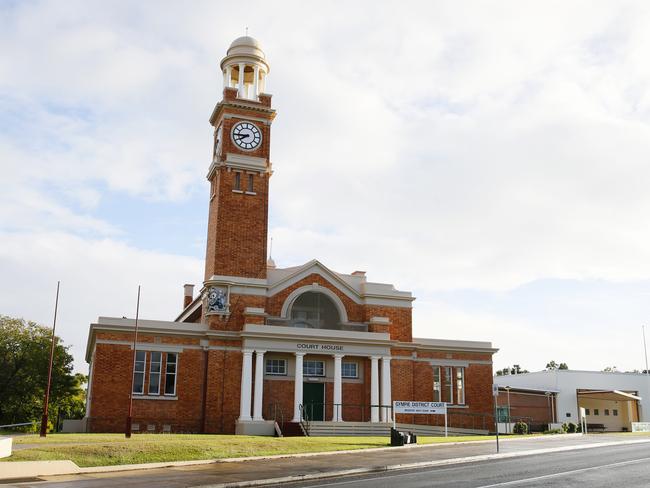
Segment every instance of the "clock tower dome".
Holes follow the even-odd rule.
[[[266,79],[270,69],[259,43],[253,37],[245,36],[234,40],[220,64],[223,75],[223,97],[213,110],[209,121],[214,128],[214,140],[211,163],[207,176],[210,186],[210,194],[205,274],[207,313],[228,315],[230,285],[235,282],[266,279],[266,269],[269,179],[272,173],[270,158],[270,128],[276,113],[271,106],[271,95],[265,93]]]

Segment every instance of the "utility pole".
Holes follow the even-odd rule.
[[[641,325],[641,332],[643,332],[643,350],[645,353],[645,374],[648,375],[650,374],[650,371],[648,371],[648,349],[645,344],[645,325]]]
[[[47,433],[48,415],[48,410],[53,364],[53,360],[55,344],[55,333],[58,305],[60,281],[57,281],[57,287],[55,303],[55,307],[51,341],[47,388],[45,393],[42,418],[40,432],[40,437],[46,437]]]
[[[132,416],[132,408],[133,394],[134,378],[136,355],[138,328],[139,309],[140,295],[140,284],[138,288],[136,309],[135,326],[133,348],[133,355],[131,377],[131,384],[129,392],[129,403],[128,414],[126,423],[125,438],[131,438]]]

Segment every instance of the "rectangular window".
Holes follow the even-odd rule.
[[[144,380],[146,368],[146,351],[136,351],[135,363],[134,368],[133,391],[134,394],[144,394]]]
[[[248,174],[248,182],[247,191],[249,192],[253,192],[254,190],[254,175],[252,174]]]
[[[590,415],[590,409],[586,408],[585,410],[585,414],[586,416]]]
[[[285,359],[266,359],[266,366],[265,370],[267,375],[287,375],[287,363]]]
[[[167,353],[166,371],[165,380],[165,395],[174,396],[176,392],[177,361],[178,357],[177,353]]]
[[[613,416],[618,416],[618,411],[617,409],[613,409],[612,412]]]
[[[453,386],[452,371],[452,367],[444,367],[445,390],[443,390],[444,394],[443,397],[443,401],[449,403],[453,403]]]
[[[457,402],[460,406],[465,404],[464,381],[465,380],[464,375],[464,367],[457,367],[456,370],[456,380]]]
[[[438,366],[433,366],[433,402],[441,402],[441,368]]]
[[[607,416],[609,416],[610,412],[609,413],[609,409],[605,409],[604,411],[604,415]]]
[[[241,190],[241,173],[239,172],[235,172],[234,175],[234,190]]]
[[[599,415],[599,409],[594,409],[594,415],[597,416]]]
[[[359,378],[358,371],[358,364],[355,362],[342,362],[342,378]]]
[[[160,395],[160,381],[162,365],[162,352],[151,352],[150,360],[149,381],[148,394],[153,395]]]
[[[304,361],[303,366],[303,376],[325,376],[325,370],[323,361],[318,361],[310,360],[308,361]]]

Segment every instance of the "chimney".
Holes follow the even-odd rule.
[[[194,284],[185,284],[184,287],[184,292],[183,309],[187,308],[189,304],[193,301]]]

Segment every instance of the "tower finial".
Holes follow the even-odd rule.
[[[246,26],[245,29],[245,35],[248,36],[248,26]]]
[[[270,245],[269,258],[272,259],[273,240],[273,237],[271,237],[270,240]]]

